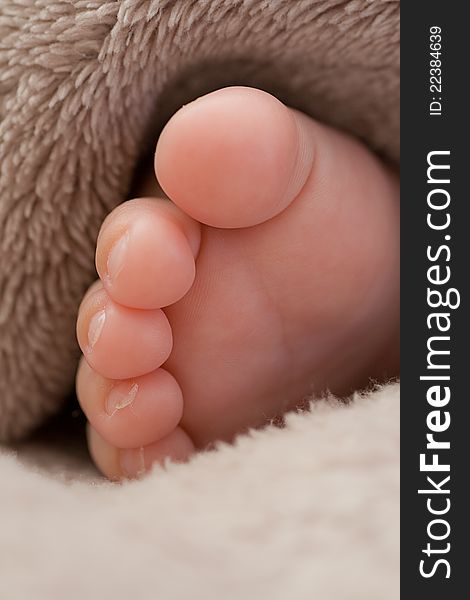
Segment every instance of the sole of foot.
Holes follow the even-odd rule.
[[[84,296],[77,321],[77,337],[84,356],[77,374],[77,395],[89,422],[89,448],[98,468],[111,479],[135,478],[165,460],[182,461],[219,440],[231,441],[238,433],[261,426],[290,409],[311,394],[327,390],[344,395],[367,384],[370,379],[381,380],[398,374],[399,270],[399,207],[397,179],[366,148],[351,138],[290,109],[269,94],[252,88],[225,88],[201,98],[182,108],[167,124],[157,143],[154,172],[142,183],[143,195],[120,206],[106,218],[97,241],[96,263],[99,279]],[[168,198],[157,197],[157,179]]]

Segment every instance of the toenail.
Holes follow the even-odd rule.
[[[130,405],[135,400],[139,387],[136,383],[129,384],[127,381],[116,385],[112,388],[105,402],[105,409],[107,414],[111,416],[120,410]]]
[[[107,264],[107,276],[111,281],[117,278],[122,269],[124,265],[125,260],[125,256],[127,249],[129,238],[129,234],[127,231],[114,245],[111,250],[108,257]]]
[[[91,350],[96,344],[102,332],[105,322],[106,314],[104,309],[95,314],[90,321],[88,332],[88,345]]]
[[[135,449],[126,449],[120,451],[120,464],[122,473],[125,477],[133,479],[143,475],[145,471],[144,448],[143,447]]]

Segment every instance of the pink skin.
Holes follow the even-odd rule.
[[[354,140],[289,109],[268,94],[249,88],[227,88],[208,95],[181,109],[168,123],[158,142],[155,163],[158,179],[171,201],[150,197],[133,200],[120,206],[105,220],[98,239],[96,261],[100,282],[95,283],[83,299],[76,330],[84,356],[77,377],[77,395],[89,421],[89,447],[96,464],[110,479],[135,478],[157,462],[186,460],[193,452],[219,440],[228,440],[249,427],[257,427],[294,406],[309,393],[329,389],[341,395],[365,385],[369,378],[391,377],[398,372],[399,268],[399,210],[397,180],[366,150]],[[154,196],[157,186],[143,181],[144,195]]]

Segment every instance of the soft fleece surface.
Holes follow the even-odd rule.
[[[153,146],[160,127],[181,104],[222,85],[242,84],[263,87],[298,109],[357,134],[387,159],[398,160],[399,4],[396,0],[175,0],[0,0],[0,440],[6,442],[24,437],[58,409],[72,389],[78,352],[74,337],[74,321],[80,297],[94,277],[93,254],[98,227],[106,214],[126,197],[137,162]],[[52,447],[50,438],[17,446],[18,459],[1,450],[0,598],[124,597],[210,598],[229,597],[293,597],[382,599],[396,597],[397,389],[391,386],[346,408],[317,406],[311,414],[295,417],[287,429],[254,434],[237,445],[151,475],[145,482],[119,487],[89,484],[97,479],[86,456],[76,455],[65,442]]]
[[[126,600],[189,600],[398,600],[398,386],[394,386],[357,401],[349,407],[316,403],[310,415],[292,415],[285,430],[270,429],[241,438],[236,445],[198,456],[188,465],[171,465],[167,471],[156,471],[146,480],[129,485],[98,484],[93,487],[86,481],[68,483],[21,467],[13,457],[0,457],[0,470],[2,474],[0,558],[0,597],[9,600]],[[50,469],[63,468],[62,457],[51,454],[47,460]],[[80,470],[78,461],[68,472]]]

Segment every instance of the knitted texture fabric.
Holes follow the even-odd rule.
[[[79,354],[75,338],[75,319],[81,296],[94,278],[94,246],[102,219],[126,197],[138,160],[152,148],[163,124],[180,105],[224,85],[252,85],[273,93],[285,102],[317,118],[352,132],[389,160],[398,160],[399,84],[399,2],[395,0],[279,0],[271,2],[266,0],[0,0],[0,442],[24,436],[57,409],[73,388],[73,380]]]

